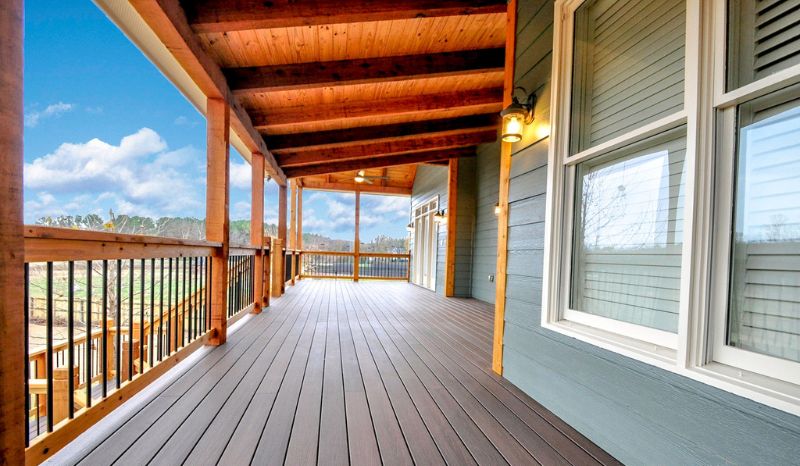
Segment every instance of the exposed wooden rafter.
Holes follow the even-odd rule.
[[[274,91],[282,91],[361,84],[377,84],[387,82],[426,78],[431,78],[503,71],[504,49],[500,48],[489,49],[402,56],[279,65],[256,67],[228,68],[224,72],[233,91],[240,94]]]
[[[176,59],[197,84],[208,98],[223,99],[231,108],[231,125],[238,136],[243,140],[250,151],[264,154],[266,172],[280,184],[285,184],[285,176],[268,150],[263,139],[255,129],[247,112],[235,99],[219,66],[205,53],[189,25],[179,0],[129,0],[132,5],[158,37],[172,53]]]
[[[276,156],[279,164],[285,169],[289,167],[327,163],[332,163],[349,160],[368,158],[377,158],[394,155],[429,151],[433,149],[440,150],[470,146],[495,141],[497,137],[497,131],[493,129],[486,130],[482,129],[469,133],[441,136],[437,135],[396,141],[380,142],[372,142],[357,146],[316,149],[310,149],[305,151],[286,154],[280,154]]]
[[[421,95],[380,100],[357,101],[318,105],[313,108],[304,105],[300,106],[277,108],[267,112],[255,109],[250,111],[254,126],[268,129],[273,126],[304,124],[349,118],[369,117],[427,112],[434,118],[436,111],[449,110],[457,108],[475,107],[475,113],[500,112],[502,104],[502,88],[488,88],[468,91]]]
[[[315,146],[332,146],[359,145],[370,140],[379,140],[391,138],[414,137],[425,134],[440,133],[456,134],[465,130],[498,128],[499,122],[499,117],[497,113],[491,113],[448,119],[429,120],[417,122],[361,127],[342,130],[337,130],[267,136],[267,142],[274,153],[287,153]]]
[[[365,193],[403,195],[410,195],[413,188],[406,186],[395,186],[389,185],[385,186],[364,184],[359,186],[354,182],[350,183],[340,182],[326,182],[322,180],[304,178],[304,188],[309,189],[339,191],[352,192],[357,189]]]
[[[350,160],[340,162],[284,168],[284,172],[290,178],[363,169],[386,167],[398,165],[412,164],[446,160],[453,158],[467,157],[476,155],[473,147],[445,150],[437,149],[408,154],[401,154],[383,157],[370,157],[362,159]]]
[[[358,22],[445,16],[499,13],[506,12],[506,0],[370,0],[358,2],[344,2],[337,0],[316,0],[300,2],[293,0],[239,0],[235,1],[223,0],[183,0],[183,4],[193,28],[197,33],[230,31]]]

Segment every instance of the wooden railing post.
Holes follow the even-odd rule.
[[[264,236],[264,155],[258,152],[254,152],[251,157],[252,177],[251,225],[250,234],[251,245],[257,248],[254,258],[254,305],[251,313],[257,314],[261,312],[263,307],[267,304],[265,299],[264,272],[264,258],[263,254]]]
[[[293,178],[290,182],[290,210],[289,233],[287,250],[291,249],[293,254],[296,249],[297,220],[297,186],[296,182]],[[294,254],[292,256],[290,261],[291,269],[290,268],[291,275],[291,280],[290,278],[291,285],[295,285],[296,265]]]
[[[114,344],[115,340],[115,335],[117,331],[116,324],[114,319],[107,319],[106,330],[106,340],[108,343],[106,347],[106,366],[104,370],[104,374],[108,379],[115,370],[116,353],[116,349]]]
[[[71,375],[68,367],[62,367],[54,368],[53,373],[53,423],[56,424],[69,416],[69,377],[72,376],[74,388],[79,386],[79,366],[72,367]]]
[[[355,195],[355,225],[354,248],[353,278],[354,282],[358,282],[359,278],[360,246],[360,191],[356,190]]]
[[[284,290],[285,283],[284,279],[285,275],[285,261],[283,253],[283,249],[287,244],[286,240],[287,238],[287,186],[279,186],[278,233],[278,237],[281,247],[271,251],[273,255],[280,256],[280,262],[273,262],[273,266],[278,265],[278,269],[274,269],[274,273],[273,277],[277,276],[280,277],[280,293],[275,294],[273,289],[273,295],[280,297]]]
[[[0,10],[0,60],[4,64],[0,74],[0,165],[0,239],[0,334],[2,338],[3,352],[0,361],[0,457],[5,464],[23,464],[25,447],[26,386],[25,373],[25,350],[27,331],[25,324],[24,310],[23,197],[22,189],[23,173],[23,0],[10,0],[4,2]]]
[[[297,278],[299,281],[302,277],[302,251],[303,247],[302,228],[302,202],[303,190],[302,185],[299,184],[297,194],[297,223],[296,244],[295,248],[299,251],[297,261]]]
[[[209,98],[207,102],[207,165],[206,218],[206,240],[222,243],[221,247],[217,248],[211,258],[212,271],[211,276],[211,329],[209,344],[214,345],[224,344],[227,336],[227,292],[229,233],[229,152],[230,110],[225,100]]]
[[[271,262],[271,289],[273,297],[280,297],[282,294],[282,290],[284,279],[283,265],[284,261],[282,253],[283,241],[279,238],[271,238],[271,246],[270,250]]]

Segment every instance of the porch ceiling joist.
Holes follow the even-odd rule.
[[[361,145],[366,141],[375,140],[398,139],[406,137],[414,137],[426,134],[446,132],[452,134],[478,129],[491,129],[499,127],[499,117],[497,113],[493,113],[446,119],[430,120],[418,122],[351,128],[352,129],[323,131],[267,136],[267,143],[275,154],[294,152],[316,146],[334,146]]]
[[[250,151],[264,154],[266,172],[281,185],[285,185],[286,181],[285,175],[269,151],[263,138],[256,130],[248,114],[235,98],[220,67],[203,50],[189,24],[178,0],[130,0],[130,3],[158,37],[171,52],[175,58],[197,84],[207,97],[223,99],[228,103],[231,109],[231,125]]]
[[[369,0],[365,1],[315,0],[300,2],[293,0],[273,0],[269,1],[257,0],[183,0],[183,4],[192,27],[197,33],[204,33],[317,25],[430,17],[501,13],[506,12],[506,0]]]
[[[336,191],[341,191],[352,192],[356,190],[367,193],[401,195],[411,195],[412,188],[407,186],[379,185],[364,183],[358,184],[354,182],[350,183],[338,182],[330,182],[322,181],[311,178],[307,178],[302,181],[304,189],[314,189]]]
[[[464,147],[446,150],[437,149],[405,154],[399,154],[383,157],[371,157],[363,159],[349,160],[339,162],[302,166],[286,167],[283,172],[290,178],[364,169],[386,167],[400,165],[423,163],[446,160],[457,158],[475,156],[475,147]]]
[[[278,65],[272,66],[229,68],[223,70],[233,91],[238,94],[277,91],[299,90],[313,88],[361,84],[376,84],[395,81],[497,72],[502,72],[504,68],[504,49],[500,48],[401,56]]]
[[[482,129],[469,133],[450,135],[439,135],[384,142],[371,142],[358,146],[315,149],[286,154],[277,154],[276,157],[279,164],[285,169],[298,166],[334,163],[349,160],[358,160],[368,158],[376,158],[401,154],[409,154],[434,150],[444,150],[481,144],[495,141],[497,137],[497,129]]]
[[[306,105],[278,108],[266,112],[255,109],[250,112],[255,127],[268,129],[275,126],[297,125],[341,119],[397,115],[425,112],[435,116],[435,112],[475,106],[475,113],[500,112],[502,104],[502,88],[488,88],[467,91],[410,96],[380,100],[369,100],[317,105],[312,108]]]

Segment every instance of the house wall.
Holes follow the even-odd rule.
[[[473,249],[475,225],[476,203],[475,183],[476,177],[476,158],[461,158],[459,162],[458,171],[457,222],[455,265],[455,283],[454,296],[459,297],[472,297],[473,257]]]
[[[519,0],[515,84],[537,92],[536,123],[527,129],[525,139],[514,146],[509,197],[508,266],[503,362],[504,376],[600,446],[627,464],[788,464],[800,458],[800,418],[542,328],[540,324],[548,141],[545,122],[549,119],[549,82],[551,69],[553,2],[544,0]],[[481,174],[496,167],[497,146],[483,146],[478,161],[477,216],[473,265],[473,290],[476,297],[486,299],[488,290],[478,282],[485,269],[481,261],[489,242],[482,229],[485,217]]]
[[[493,281],[496,271],[497,245],[497,217],[495,213],[495,207],[498,202],[500,156],[499,155],[499,143],[479,145],[476,162],[480,170],[475,170],[475,224],[473,236],[471,291],[474,298],[493,304],[495,300],[495,281]]]

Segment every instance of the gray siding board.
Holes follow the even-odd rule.
[[[504,376],[599,445],[624,462],[631,464],[789,464],[800,458],[800,418],[542,328],[540,324],[545,199],[548,140],[535,143],[527,134],[523,141],[515,145],[512,166],[508,267],[508,282],[505,305]],[[541,0],[519,2],[516,84],[541,91],[535,115],[541,122],[549,117],[549,87],[552,39],[552,2]],[[483,217],[478,213],[473,254],[473,295],[478,292],[480,263],[485,260],[493,265],[496,236],[482,235]],[[479,155],[479,176],[488,162]],[[482,199],[479,181],[477,198]]]
[[[475,221],[472,257],[472,265],[471,293],[474,298],[491,303],[495,302],[495,281],[489,281],[489,276],[496,275],[497,233],[497,218],[494,212],[495,206],[498,202],[499,186],[499,143],[479,145],[476,158],[477,166],[475,173]]]

